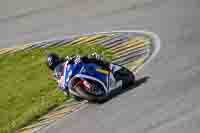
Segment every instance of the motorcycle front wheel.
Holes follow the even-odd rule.
[[[123,68],[121,69],[116,72],[115,72],[114,76],[116,79],[117,80],[122,80],[123,84],[123,88],[125,88],[131,85],[134,85],[135,83],[135,75],[130,71],[126,68],[125,67],[121,67]]]
[[[90,94],[86,91],[85,90],[85,89],[80,86],[77,86],[75,89],[78,94],[79,94],[81,99],[83,99],[93,102],[102,102],[108,99],[108,97],[104,95],[102,96],[95,96]]]

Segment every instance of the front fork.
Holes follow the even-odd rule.
[[[114,76],[112,72],[109,72],[108,79],[108,91],[109,93],[113,90],[118,88],[122,86],[123,84],[122,80],[117,81]]]

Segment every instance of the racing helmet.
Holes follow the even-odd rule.
[[[61,59],[60,58],[57,54],[53,53],[49,53],[47,57],[47,64],[49,68],[53,71],[57,65],[61,63]]]

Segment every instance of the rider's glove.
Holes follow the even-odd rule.
[[[77,56],[74,61],[75,64],[77,64],[81,62],[81,57],[79,56]]]
[[[89,58],[94,58],[98,60],[102,60],[101,54],[100,56],[99,54],[95,52],[93,53],[90,55],[89,54]]]

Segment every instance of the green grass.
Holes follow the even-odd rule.
[[[63,103],[69,97],[65,97],[62,92],[57,89],[57,85],[55,81],[48,80],[48,76],[51,72],[48,69],[45,63],[46,59],[46,51],[43,49],[36,49],[32,50],[26,51],[21,51],[16,53],[4,56],[0,55],[0,132],[12,132],[21,127],[29,123],[30,122],[35,120],[50,109]],[[63,56],[76,54],[78,51],[82,56],[87,54],[95,51],[99,53],[103,51],[105,52],[105,57],[109,60],[111,60],[111,52],[101,47],[84,45],[74,45],[76,46],[71,46],[55,48],[50,48],[46,50],[48,51],[55,52]]]

